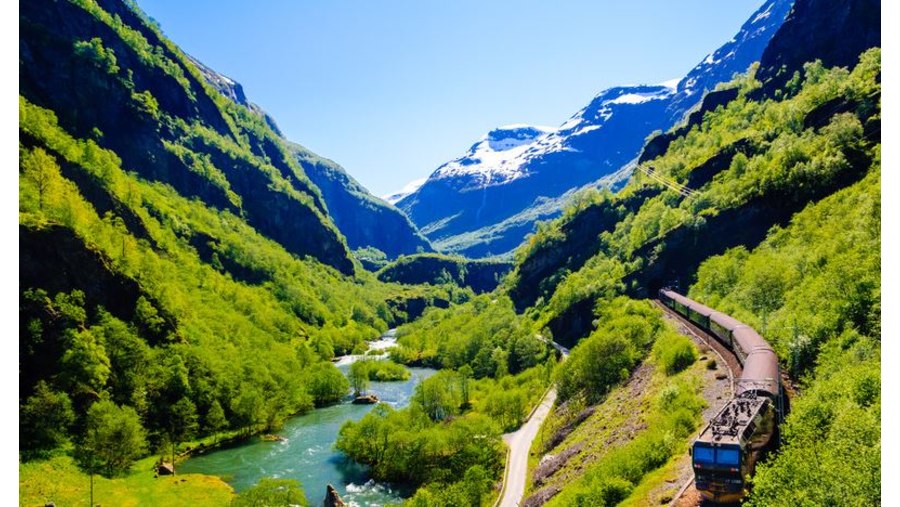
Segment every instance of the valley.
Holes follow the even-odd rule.
[[[276,435],[283,440],[271,442],[258,439],[188,459],[179,466],[179,473],[212,475],[229,478],[229,483],[238,493],[251,487],[264,477],[290,478],[298,480],[303,486],[310,504],[317,504],[325,494],[325,485],[332,484],[345,502],[352,502],[363,505],[395,503],[410,495],[408,489],[395,485],[376,482],[366,474],[365,468],[354,463],[333,449],[341,425],[348,420],[357,421],[372,409],[372,405],[357,405],[348,398],[338,403],[288,420]],[[395,382],[372,382],[366,390],[395,409],[407,407],[418,383],[434,374],[435,370],[424,368],[410,368],[410,380]],[[366,356],[342,356],[337,362],[338,368],[346,375],[352,362]]]
[[[880,6],[871,0],[766,0],[733,36],[678,81],[606,88],[560,127],[513,124],[491,130],[463,155],[438,167],[421,185],[391,203],[374,196],[341,165],[287,138],[275,118],[249,99],[240,84],[188,55],[132,0],[37,0],[19,5],[18,339],[19,505],[316,505],[429,507],[695,505],[710,488],[694,478],[694,443],[720,409],[739,397],[735,382],[746,359],[730,340],[749,327],[765,339],[766,354],[792,392],[788,410],[777,407],[778,440],[757,459],[740,440],[747,477],[730,478],[745,505],[879,505],[881,501],[882,190]],[[698,328],[656,300],[666,287],[736,322],[720,344],[705,335],[725,336],[709,319]]]

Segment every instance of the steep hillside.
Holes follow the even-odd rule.
[[[618,195],[585,195],[557,223],[543,227],[517,255],[519,262],[511,278],[510,293],[520,309],[539,303],[542,322],[550,327],[557,339],[570,343],[589,331],[596,297],[624,289],[637,296],[647,296],[663,285],[688,286],[701,260],[737,245],[753,246],[761,241],[771,226],[785,223],[807,204],[859,180],[869,170],[880,135],[878,52],[872,52],[850,75],[844,70],[826,70],[820,65],[807,66],[808,77],[796,95],[788,100],[760,102],[747,98],[760,84],[747,76],[737,82],[737,99],[704,116],[703,122],[671,142],[665,153],[641,165],[630,185]]]
[[[784,24],[763,53],[757,78],[764,83],[763,90],[767,93],[772,93],[786,84],[798,72],[803,72],[803,65],[809,61],[809,55],[814,55],[827,67],[852,67],[856,62],[859,54],[869,48],[881,46],[880,5],[879,0],[854,0],[839,2],[823,0],[797,0]]]
[[[558,214],[560,206],[536,214],[527,211],[558,198],[567,192],[586,185],[619,188],[627,180],[628,173],[619,171],[637,156],[647,136],[657,130],[667,130],[719,83],[731,79],[733,74],[743,72],[757,59],[791,7],[792,0],[770,0],[754,13],[732,40],[708,56],[676,84],[616,87],[601,92],[585,107],[556,130],[532,130],[527,143],[515,142],[515,149],[493,150],[488,157],[477,151],[480,142],[465,156],[438,168],[420,188],[397,203],[440,250],[458,252],[470,256],[498,255],[511,251],[532,230],[534,222]],[[516,129],[499,129],[490,133],[485,140],[504,132],[504,139],[519,139]]]
[[[310,255],[349,274],[355,270],[344,240],[327,215],[320,193],[293,160],[278,137],[259,116],[224,99],[206,84],[196,67],[181,52],[123,2],[86,0],[78,2],[23,2],[20,10],[20,94],[36,105],[55,111],[62,128],[79,138],[92,138],[100,146],[115,151],[126,170],[135,171],[143,178],[170,184],[183,196],[198,198],[215,207],[244,216],[253,227],[298,255]]]
[[[865,179],[801,211],[782,229],[773,229],[762,244],[750,251],[740,247],[704,261],[690,290],[691,296],[740,318],[766,335],[802,391],[785,423],[781,451],[760,467],[755,478],[751,506],[809,504],[820,505],[878,505],[881,497],[881,237],[881,167],[877,161]]]
[[[441,287],[404,287],[380,282],[351,261],[344,240],[329,219],[321,195],[258,113],[229,101],[207,85],[194,65],[126,3],[111,1],[26,2],[21,5],[19,128],[19,355],[20,455],[24,461],[69,451],[73,442],[89,446],[92,437],[85,429],[99,423],[128,434],[75,457],[85,469],[102,470],[93,461],[103,448],[116,455],[103,462],[102,473],[111,476],[126,472],[133,459],[202,435],[224,432],[247,434],[277,427],[289,416],[340,399],[346,392],[346,379],[329,361],[336,354],[347,353],[431,304],[449,305],[449,293]],[[454,301],[465,300],[472,292],[453,289]]]
[[[430,244],[417,230],[404,213],[388,203],[372,195],[338,164],[318,155],[295,143],[284,141],[290,154],[321,193],[330,217],[346,239],[349,247],[353,250],[370,247],[383,251],[389,258],[395,258],[399,255],[433,250]],[[230,101],[243,106],[264,119],[266,123],[279,137],[284,138],[272,117],[258,106],[248,100],[241,84],[204,65],[195,59],[191,59],[206,81]]]
[[[468,287],[477,293],[489,292],[494,290],[498,285],[502,277],[511,270],[513,264],[499,261],[483,260],[469,260],[464,258],[435,254],[421,254],[402,257],[382,268],[377,274],[379,279],[386,282],[394,282],[406,284],[440,284],[451,283],[464,287]]]
[[[294,143],[288,143],[288,147],[298,163],[321,192],[328,207],[329,214],[340,231],[345,235],[348,244],[353,250],[370,247],[383,251],[390,260],[402,255],[433,251],[430,242],[416,228],[405,214],[394,206],[371,194],[339,165],[332,161],[321,157]]]

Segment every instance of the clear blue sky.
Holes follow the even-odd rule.
[[[287,137],[339,163],[376,195],[384,195],[432,172],[440,164],[458,156],[487,131],[503,124],[522,123],[558,126],[604,88],[620,84],[657,83],[684,75],[707,54],[732,37],[763,0],[498,1],[329,1],[139,0],[140,6],[160,23],[165,33],[191,55],[243,84],[248,97],[272,114]]]

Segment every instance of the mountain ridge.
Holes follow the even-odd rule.
[[[583,108],[561,125],[556,133],[547,135],[532,152],[522,154],[515,168],[506,168],[503,172],[524,175],[496,184],[470,177],[450,178],[436,170],[420,188],[396,202],[435,245],[454,244],[452,252],[474,257],[510,252],[509,245],[518,245],[530,231],[527,226],[508,231],[497,230],[493,238],[467,242],[459,237],[496,225],[536,204],[540,198],[556,198],[575,188],[590,184],[621,169],[637,157],[648,135],[657,130],[667,130],[700,101],[705,91],[710,91],[719,83],[730,79],[734,73],[744,72],[751,63],[758,60],[764,48],[787,14],[793,2],[789,0],[769,0],[752,14],[733,38],[708,55],[672,88],[671,81],[664,85],[643,85],[614,87],[601,91]],[[616,189],[625,181],[608,179],[600,185]]]
[[[200,73],[174,44],[163,38],[125,3],[83,0],[75,3],[57,2],[45,6],[34,1],[20,4],[20,94],[34,104],[53,110],[63,128],[79,138],[93,138],[101,147],[115,150],[124,165],[149,180],[169,183],[183,195],[198,197],[218,208],[245,216],[250,224],[297,255],[310,255],[350,275],[355,271],[346,242],[328,215],[320,192],[291,158],[278,137],[259,116],[226,100],[206,83]],[[95,100],[98,96],[107,98],[101,104]],[[55,92],[62,89],[71,91],[65,94]]]
[[[328,209],[330,217],[346,239],[349,247],[354,250],[370,247],[380,250],[392,259],[400,255],[434,251],[431,244],[418,230],[408,217],[391,203],[372,194],[337,163],[312,151],[298,143],[288,140],[280,130],[272,116],[248,99],[240,83],[210,68],[195,58],[188,56],[200,70],[207,82],[229,100],[243,106],[264,119],[267,125],[286,143],[288,150],[310,179],[320,191]]]

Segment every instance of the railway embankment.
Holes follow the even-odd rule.
[[[634,458],[647,465],[634,480],[634,487],[620,494],[626,505],[664,504],[675,498],[690,472],[690,460],[682,464],[682,455],[687,456],[688,433],[695,434],[732,395],[732,384],[726,361],[714,350],[706,346],[702,337],[692,337],[688,330],[678,329],[694,339],[699,350],[698,359],[683,371],[670,375],[657,365],[652,353],[634,369],[627,381],[612,389],[600,403],[587,404],[578,399],[567,400],[556,407],[539,432],[532,447],[528,471],[528,485],[521,505],[531,507],[543,505],[566,505],[598,475],[590,471],[615,468]],[[676,441],[663,445],[655,437],[666,428],[671,428],[672,421],[688,414],[693,428],[682,432]],[[651,446],[666,447],[655,457],[642,451]],[[683,405],[687,410],[676,415],[673,404]]]

